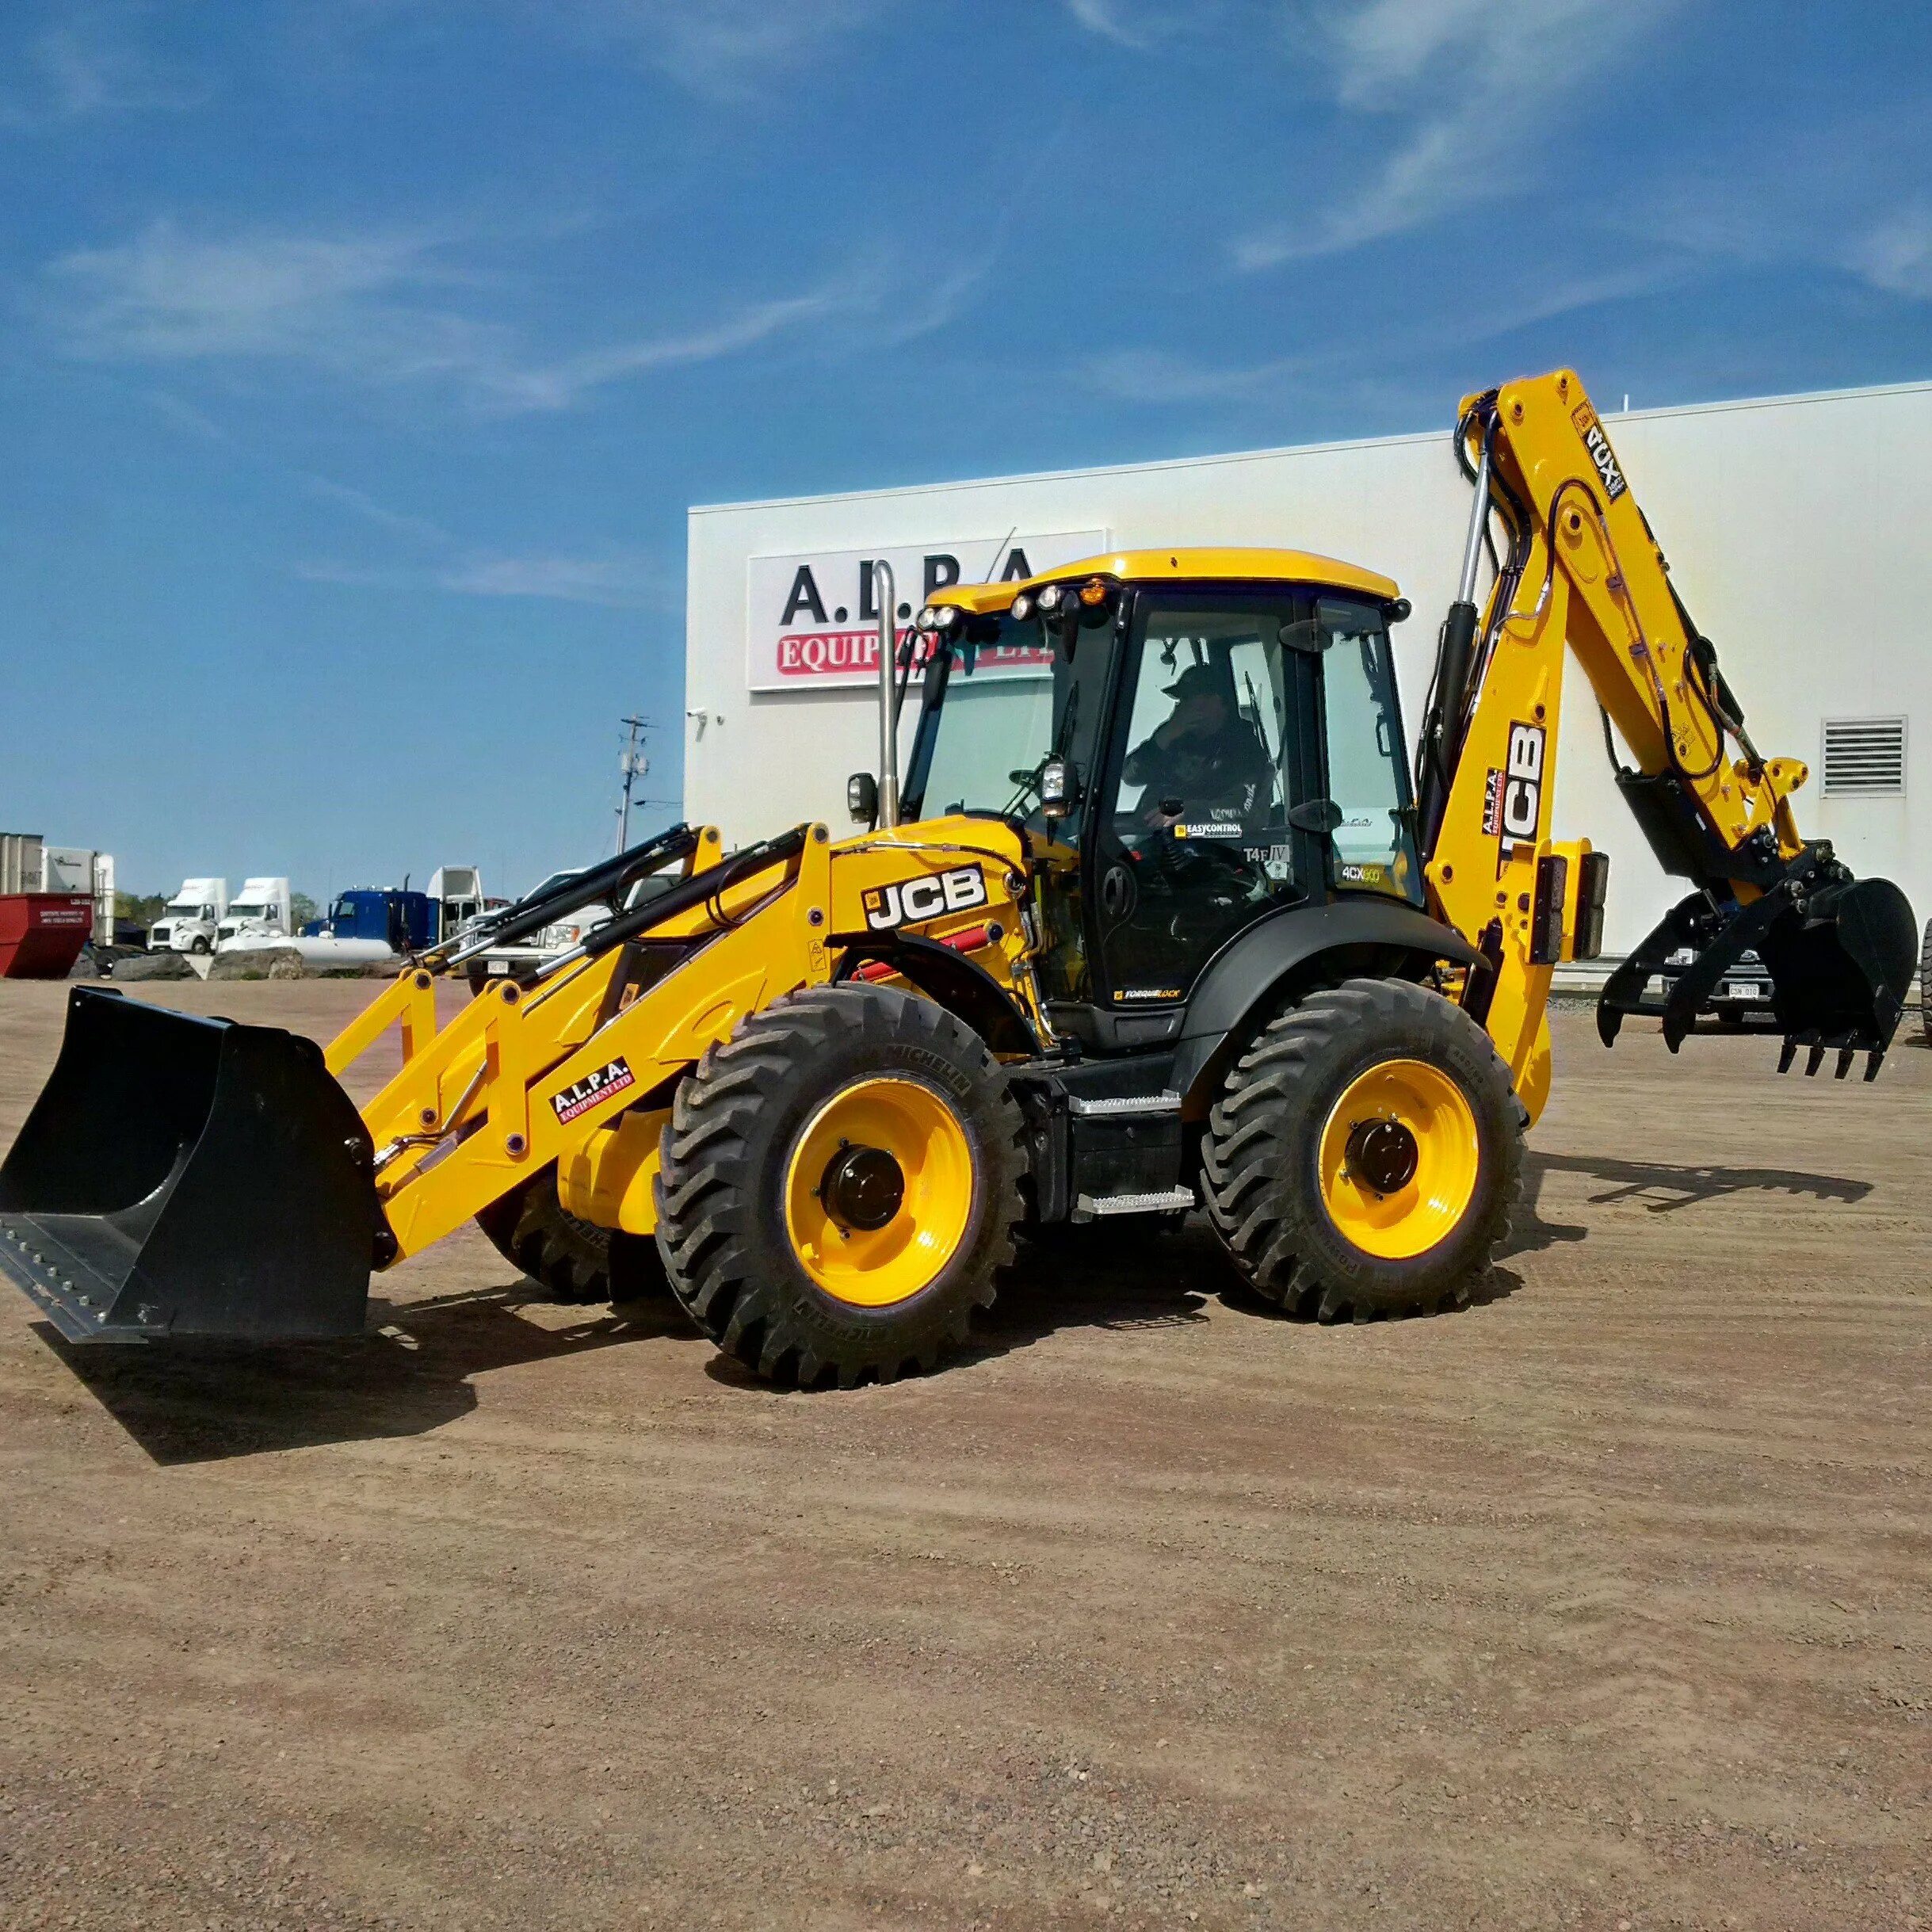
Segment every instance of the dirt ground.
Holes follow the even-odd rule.
[[[1762,1044],[1693,1041],[1674,1063],[1648,1032],[1604,1054],[1583,1012],[1559,1015],[1557,1097],[1535,1134],[1534,1206],[1491,1296],[1452,1316],[1327,1330],[1228,1304],[1208,1239],[1192,1231],[1089,1263],[1035,1262],[1011,1285],[977,1352],[937,1377],[853,1394],[779,1395],[739,1377],[665,1309],[572,1312],[540,1306],[472,1233],[382,1277],[367,1342],[304,1350],[68,1350],[0,1286],[0,1922],[8,1927],[1267,1926],[1902,1927],[1932,1922],[1931,1052],[1902,1046],[1875,1087],[1775,1077]],[[0,984],[0,1144],[10,1140],[56,1052],[63,988]],[[326,1034],[371,989],[319,983],[154,987],[152,997]]]

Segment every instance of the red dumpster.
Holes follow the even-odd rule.
[[[91,934],[94,914],[92,898],[87,894],[55,893],[0,894],[0,977],[65,979],[73,967]]]

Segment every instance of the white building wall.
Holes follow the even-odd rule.
[[[1796,802],[1806,835],[1829,837],[1857,872],[1896,879],[1922,918],[1932,912],[1932,861],[1922,835],[1932,793],[1932,640],[1925,564],[1932,535],[1932,383],[1630,413],[1606,419],[1619,456],[1700,625],[1713,638],[1760,750],[1804,758],[1814,775]],[[1287,545],[1331,554],[1393,575],[1416,609],[1396,634],[1405,713],[1413,733],[1426,687],[1437,625],[1453,593],[1469,500],[1445,431],[1418,436],[781,502],[693,508],[689,520],[685,814],[742,842],[811,816],[842,827],[846,776],[876,764],[876,712],[868,689],[751,693],[747,688],[749,559],[865,550],[994,548],[1006,533],[1105,529],[1113,547],[1220,544]],[[1613,855],[1606,950],[1627,951],[1682,890],[1656,869],[1613,786],[1588,687],[1572,665],[1559,750],[1556,834],[1586,836]],[[1901,798],[1827,799],[1820,796],[1823,720],[1867,715],[1907,717],[1907,783]]]

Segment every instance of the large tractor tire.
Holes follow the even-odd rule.
[[[1924,930],[1920,959],[1919,979],[1921,1002],[1921,1025],[1926,1043],[1932,1045],[1932,921],[1928,921]]]
[[[933,1368],[995,1297],[998,1272],[1012,1260],[1024,1161],[1021,1117],[989,1051],[966,1025],[932,1002],[879,987],[842,986],[806,989],[750,1017],[682,1083],[663,1140],[657,1237],[674,1292],[696,1323],[725,1353],[779,1384],[852,1386]]]
[[[655,1243],[650,1238],[603,1228],[568,1213],[559,1201],[555,1165],[551,1163],[483,1210],[476,1217],[481,1229],[506,1259],[544,1289],[549,1300],[563,1304],[590,1304],[636,1300],[664,1292],[664,1277]]]
[[[1327,1321],[1426,1311],[1464,1302],[1506,1238],[1523,1178],[1525,1113],[1487,1034],[1460,1009],[1431,991],[1405,982],[1359,979],[1313,995],[1272,1023],[1237,1062],[1212,1111],[1202,1155],[1210,1220],[1247,1287],[1268,1302]]]

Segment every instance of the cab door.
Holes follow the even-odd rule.
[[[1327,896],[1327,827],[1317,801],[1323,764],[1311,601],[1287,586],[1231,590],[1218,587],[1141,593],[1132,610],[1115,711],[1115,734],[1088,823],[1088,867],[1098,999],[1116,1012],[1157,1010],[1183,1002],[1207,960],[1236,932],[1275,908]]]

